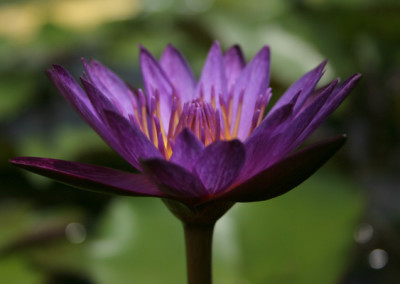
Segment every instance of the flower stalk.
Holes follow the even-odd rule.
[[[186,248],[187,274],[188,284],[212,284],[212,245],[213,231],[215,223],[214,222],[209,224],[187,223],[183,224],[184,228]]]

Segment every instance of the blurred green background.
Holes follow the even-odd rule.
[[[91,163],[130,170],[129,165],[108,148],[59,95],[43,72],[55,63],[63,65],[77,77],[82,73],[81,57],[99,59],[132,85],[142,86],[137,46],[140,42],[158,57],[167,43],[172,43],[182,51],[198,76],[210,45],[217,38],[224,49],[234,44],[241,44],[248,61],[264,44],[270,44],[272,53],[272,87],[275,96],[279,96],[293,81],[327,57],[329,62],[322,84],[336,77],[344,78],[356,72],[363,73],[363,79],[347,100],[308,142],[346,132],[349,137],[348,143],[327,165],[297,189],[281,197],[265,202],[237,205],[218,222],[214,242],[214,276],[216,284],[301,283],[322,283],[383,284],[400,283],[400,183],[398,174],[400,166],[400,1],[346,0],[256,0],[250,1],[223,0],[1,0],[0,9],[0,283],[41,284],[63,284],[186,283],[182,226],[157,199],[115,197],[83,192],[20,170],[7,164],[10,157],[24,155],[56,158]]]

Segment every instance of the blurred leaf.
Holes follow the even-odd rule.
[[[16,116],[20,110],[31,102],[34,97],[32,96],[33,92],[32,88],[34,85],[32,79],[26,76],[0,76],[0,121],[9,118]]]
[[[52,270],[61,271],[65,271],[78,270],[76,265],[67,265],[75,263],[75,260],[82,258],[82,254],[77,250],[71,249],[75,245],[68,242],[65,236],[65,229],[68,224],[82,220],[82,216],[78,211],[65,208],[59,208],[47,211],[36,211],[30,206],[26,204],[17,202],[2,202],[0,208],[0,283],[43,284],[48,271]]]
[[[355,224],[359,218],[362,210],[362,198],[350,180],[342,176],[324,172],[319,172],[292,192],[267,202],[239,205],[234,213],[239,221],[238,230],[239,238],[243,248],[242,253],[241,266],[247,281],[254,283],[337,283],[349,262],[348,258],[353,240],[353,232]]]
[[[184,283],[185,275],[184,270],[183,231],[178,222],[159,200],[155,200],[140,198],[117,198],[112,202],[101,223],[98,237],[87,247],[90,258],[90,269],[94,279],[100,284],[105,283],[124,284],[128,280],[133,283]]]
[[[44,273],[40,272],[35,269],[28,263],[27,263],[26,259],[19,257],[13,257],[5,259],[0,259],[0,283],[9,283],[32,284],[43,284],[44,278]]]

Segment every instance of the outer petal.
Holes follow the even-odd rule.
[[[194,172],[201,180],[204,186],[210,194],[215,194],[231,185],[237,178],[242,168],[245,161],[245,150],[243,144],[238,140],[233,140],[229,141],[218,141],[213,143],[206,147],[199,157],[194,167]]]
[[[182,102],[191,101],[194,97],[195,92],[196,82],[195,78],[187,62],[184,57],[176,48],[168,44],[162,55],[160,60],[160,64],[163,69],[164,70],[173,86],[175,92],[177,92]]]
[[[151,106],[151,98],[156,95],[157,90],[160,97],[160,112],[162,125],[167,132],[169,125],[169,121],[171,112],[172,100],[172,86],[166,75],[161,67],[157,61],[144,47],[140,46],[140,57],[141,69],[145,88],[148,100],[148,104],[151,108],[156,106]]]
[[[53,65],[52,69],[47,70],[47,74],[50,79],[54,84],[63,96],[76,110],[89,124],[94,125],[96,124],[98,119],[96,113],[93,108],[88,98],[85,93],[68,71],[61,66],[57,65]]]
[[[337,79],[330,84],[311,102],[299,113],[296,113],[290,121],[289,121],[281,128],[282,138],[279,144],[278,143],[272,152],[275,154],[271,156],[273,162],[278,160],[282,157],[288,155],[298,147],[299,147],[301,143],[296,143],[299,136],[307,127],[313,119],[318,113],[331,95],[334,89],[337,84]]]
[[[171,162],[178,164],[183,167],[191,171],[194,163],[204,148],[204,146],[194,134],[189,130],[186,127],[178,136],[175,140],[174,149],[173,153],[170,159]]]
[[[219,43],[215,42],[211,48],[209,52],[203,68],[201,76],[197,86],[195,98],[200,98],[203,92],[205,102],[211,102],[212,91],[214,91],[216,105],[218,109],[220,105],[219,99],[221,95],[224,100],[227,96],[227,88],[222,54]]]
[[[89,82],[82,78],[81,81],[97,113],[103,126],[106,130],[106,135],[110,137],[114,140],[114,144],[110,145],[127,161],[136,168],[140,170],[140,166],[138,162],[138,158],[131,153],[132,149],[126,147],[125,145],[126,139],[121,139],[119,135],[116,131],[115,124],[111,125],[107,119],[106,111],[111,112],[116,114],[119,112],[114,105],[110,102],[108,98],[103,95],[98,89]],[[131,122],[132,126],[136,131],[135,137],[129,137],[133,140],[142,140],[147,139],[147,137],[143,137],[144,135],[141,131],[137,129],[137,125]],[[127,120],[120,114],[121,120]]]
[[[165,197],[166,195],[160,192],[155,184],[142,174],[136,174],[103,167],[79,163],[53,159],[30,157],[18,157],[10,160],[11,163],[17,166],[33,172],[79,188],[85,189],[98,192],[123,195],[129,195],[150,196]]]
[[[246,179],[256,173],[263,169],[264,164],[270,163],[269,155],[273,154],[269,151],[278,144],[281,137],[277,132],[292,116],[293,112],[293,103],[289,103],[283,106],[273,113],[265,118],[258,128],[256,128],[249,138],[245,142],[246,156],[246,160],[244,168],[241,173],[240,180]]]
[[[134,106],[136,105],[136,101],[135,97],[133,93],[129,88],[117,75],[97,61],[93,60],[88,65],[84,59],[82,60],[88,76],[93,85],[103,93],[123,114],[126,118],[130,115],[134,115]]]
[[[223,193],[215,199],[239,202],[261,201],[276,197],[285,193],[297,186],[309,177],[327,161],[333,154],[339,150],[346,140],[345,135],[342,135],[335,138],[324,141],[313,145],[298,152],[266,169],[247,181],[234,188]]]
[[[239,139],[244,140],[248,135],[250,128],[256,101],[258,96],[265,93],[269,85],[270,75],[270,54],[269,47],[267,46],[260,50],[257,54],[245,68],[237,80],[234,90],[233,99],[233,110],[234,114],[232,120],[235,122],[240,94],[244,91],[244,96],[242,110],[239,127],[238,136]],[[232,125],[232,131],[234,126]]]
[[[295,106],[294,111],[297,112],[301,108],[308,97],[314,89],[316,85],[322,76],[323,74],[323,70],[325,66],[327,61],[325,60],[319,65],[315,68],[304,75],[295,82],[289,88],[280,98],[276,103],[271,110],[271,113],[283,105],[289,103],[296,94],[300,92],[300,95]]]
[[[167,161],[163,159],[149,159],[147,160],[141,160],[141,165],[145,172],[154,182],[158,184],[161,190],[169,195],[173,196],[177,199],[195,199],[207,195],[207,193],[199,179],[194,175],[182,167],[173,163]]]
[[[108,128],[104,123],[101,116],[100,117],[85,93],[69,73],[61,66],[54,65],[53,69],[46,71],[49,77],[64,97],[75,109],[88,124],[116,151],[122,156],[124,156],[124,150],[120,147],[118,142],[110,132]]]
[[[116,112],[120,112],[112,102],[109,97],[107,97],[96,87],[91,83],[85,79],[81,77],[81,81],[86,93],[88,98],[89,98],[91,104],[100,120],[104,123],[106,123],[106,120],[104,115],[104,111],[105,109]],[[104,125],[107,126],[107,124]]]
[[[141,159],[158,158],[162,157],[160,153],[154,145],[148,139],[141,131],[140,129],[128,121],[123,117],[116,113],[111,111],[105,110],[104,114],[109,125],[109,129],[113,134],[119,142],[121,147],[125,150],[126,154],[124,157],[129,162],[136,165],[137,164],[140,170],[139,161]]]
[[[319,112],[307,126],[306,128],[297,139],[296,142],[299,145],[329,117],[333,112],[343,101],[355,86],[361,78],[361,74],[354,74],[339,85],[333,92],[333,93],[324,104]]]
[[[245,66],[245,61],[241,48],[237,45],[230,47],[223,57],[223,61],[225,69],[226,78],[227,82],[228,92],[231,92],[238,78]]]
[[[309,124],[324,104],[337,83],[335,80],[316,98],[300,113],[292,113],[292,115],[278,127],[271,130],[266,128],[252,136],[251,143],[246,144],[246,151],[252,151],[253,155],[253,162],[256,166],[252,168],[252,173],[256,173],[268,167],[294,151],[301,144],[295,144],[296,140],[299,136]],[[280,108],[271,114],[272,116],[279,112]],[[259,146],[254,147],[254,145],[262,145],[266,145],[266,147]],[[296,102],[292,102],[295,106],[296,106]]]

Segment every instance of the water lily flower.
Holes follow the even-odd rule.
[[[128,172],[92,165],[46,158],[18,157],[11,160],[13,164],[31,171],[80,188],[123,195],[161,197],[170,209],[186,224],[213,223],[235,203],[267,200],[287,192],[305,180],[326,162],[344,144],[345,136],[341,135],[296,151],[341,103],[353,88],[361,76],[357,73],[340,83],[336,80],[321,88],[315,88],[323,74],[325,61],[301,77],[270,108],[269,104],[272,93],[269,87],[270,71],[270,52],[268,46],[263,47],[247,65],[239,46],[233,46],[223,54],[217,41],[210,49],[199,80],[197,82],[184,56],[170,44],[165,49],[160,60],[155,59],[144,47],[140,47],[140,60],[145,90],[131,88],[110,70],[97,61],[83,62],[85,71],[81,78],[82,88],[63,67],[56,65],[48,71],[48,75],[62,95],[104,140],[139,172]],[[187,236],[187,244],[193,239]],[[200,279],[197,283],[209,283]]]

